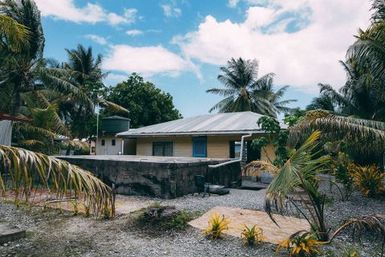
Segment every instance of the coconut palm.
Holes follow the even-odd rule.
[[[294,100],[279,101],[288,87],[284,87],[275,92],[273,90],[273,73],[269,73],[257,79],[258,73],[258,62],[255,60],[245,60],[241,58],[237,59],[237,60],[233,58],[228,62],[226,67],[220,67],[222,74],[218,75],[218,80],[223,84],[225,88],[214,88],[207,90],[207,92],[219,95],[225,98],[212,107],[209,111],[219,110],[219,112],[232,112],[251,111],[275,117],[280,112],[286,111],[289,109],[285,106]]]
[[[14,193],[10,196],[14,196],[17,203],[22,200],[30,202],[37,192],[43,190],[52,197],[57,200],[78,202],[82,204],[87,214],[92,212],[99,216],[110,217],[114,215],[114,202],[111,188],[95,177],[89,172],[67,162],[53,157],[19,148],[4,146],[0,145],[0,192],[4,195],[9,189]]]

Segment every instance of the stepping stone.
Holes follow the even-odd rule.
[[[3,244],[8,242],[17,240],[26,236],[26,231],[24,230],[22,230],[14,226],[8,225],[10,224],[0,223],[0,244]]]
[[[274,218],[279,226],[276,225],[270,218],[266,212],[236,208],[228,207],[218,206],[213,208],[195,220],[189,222],[190,225],[196,228],[203,230],[207,228],[210,217],[215,213],[223,215],[230,220],[229,229],[223,232],[226,234],[236,237],[240,237],[245,225],[250,227],[255,225],[261,228],[264,236],[263,241],[275,244],[279,244],[283,240],[287,239],[292,234],[301,230],[310,231],[310,227],[307,220],[273,214]]]

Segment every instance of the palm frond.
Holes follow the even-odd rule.
[[[104,99],[98,99],[98,103],[103,107],[114,112],[124,113],[128,114],[129,112],[130,111],[121,106],[110,101],[108,101]]]
[[[342,233],[347,230],[350,230],[354,233],[352,234],[358,236],[362,235],[362,232],[367,232],[373,236],[377,236],[384,244],[385,240],[385,215],[375,214],[377,215],[368,215],[359,217],[355,217],[345,220],[339,228],[337,228],[330,238],[330,242],[336,237]]]
[[[336,115],[322,110],[308,111],[303,120],[290,129],[289,140],[291,144],[295,145],[297,142],[302,141],[305,136],[310,134],[313,130],[319,130],[323,132],[323,136],[328,138],[330,140],[343,138],[352,142],[364,142],[369,143],[373,147],[372,151],[384,150],[385,134],[385,123],[377,121],[353,118]]]
[[[28,202],[34,189],[41,188],[45,188],[59,199],[72,198],[74,197],[80,201],[97,215],[102,216],[113,216],[114,212],[114,203],[111,188],[106,185],[101,181],[89,172],[67,162],[53,157],[19,148],[4,146],[0,145],[0,190],[5,192],[8,188],[6,184],[10,184],[10,189],[14,191],[17,201],[22,197]],[[9,180],[5,179],[7,175],[11,178]]]

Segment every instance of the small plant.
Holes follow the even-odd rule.
[[[255,245],[259,243],[263,240],[263,230],[255,225],[251,227],[249,227],[245,225],[244,228],[244,229],[241,234],[242,242],[243,240],[244,245],[251,246]]]
[[[283,250],[283,249],[287,249],[288,252],[290,257],[310,257],[317,256],[319,253],[319,249],[320,242],[316,240],[316,239],[312,233],[303,231],[298,231],[300,232],[295,233],[292,235],[287,239],[281,242],[278,246],[276,250],[277,253]]]
[[[375,165],[363,166],[352,164],[348,168],[353,178],[354,183],[363,194],[368,197],[375,197],[384,192],[384,188],[382,182],[385,177],[385,173],[384,173]]]
[[[345,249],[343,253],[343,257],[359,257],[361,256],[358,251],[354,248],[347,248],[349,249]]]
[[[223,232],[227,230],[228,230],[228,226],[230,222],[229,219],[225,218],[225,217],[223,214],[222,216],[217,213],[214,213],[211,217],[208,223],[209,223],[208,227],[205,231],[205,235],[209,238],[213,239],[217,239],[221,238]]]

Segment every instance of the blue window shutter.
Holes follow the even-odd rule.
[[[193,157],[207,157],[207,137],[203,136],[199,137],[193,137],[192,142],[193,140]]]

